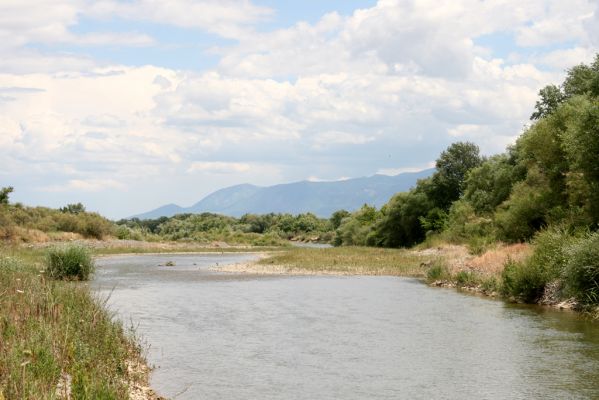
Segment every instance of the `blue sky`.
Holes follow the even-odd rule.
[[[592,60],[599,46],[599,16],[597,0],[463,1],[402,0],[359,1],[173,0],[166,2],[147,0],[45,0],[0,3],[0,174],[0,186],[15,186],[13,201],[55,207],[79,201],[111,218],[123,217],[173,202],[187,207],[218,188],[241,183],[268,185],[306,179],[333,180],[383,173],[388,174],[428,168],[443,149],[457,140],[474,141],[486,155],[501,152],[525,129],[539,89],[550,83],[560,83],[567,67]]]

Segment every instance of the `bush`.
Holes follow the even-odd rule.
[[[427,279],[428,283],[440,280],[446,280],[450,278],[450,274],[445,264],[439,260],[435,260],[427,272]]]
[[[566,293],[571,296],[577,299],[577,301],[584,305],[599,304],[599,233],[594,233],[585,238],[578,241],[570,247],[568,253],[569,259],[566,266],[565,277]]]
[[[82,246],[70,245],[72,246],[51,247],[46,254],[46,273],[51,277],[55,279],[72,280],[78,280],[85,281],[89,279],[94,270],[94,264],[92,258],[88,249]]]
[[[463,270],[458,272],[455,276],[455,280],[458,286],[467,287],[471,287],[476,286],[479,282],[479,280],[476,275],[473,271],[467,271]]]
[[[544,291],[546,283],[545,277],[535,264],[524,263],[516,262],[510,259],[506,263],[502,275],[502,291],[505,296],[510,296],[528,303],[533,303],[540,299]]]

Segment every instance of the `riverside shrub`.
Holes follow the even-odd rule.
[[[94,270],[94,264],[92,258],[88,249],[84,247],[75,245],[68,246],[53,247],[48,250],[46,254],[46,273],[51,277],[55,279],[66,280],[78,280],[85,281],[89,279]]]
[[[568,255],[568,261],[566,265],[565,276],[565,282],[567,294],[576,298],[578,302],[584,305],[594,305],[599,304],[599,233],[596,232],[578,241],[569,248]]]

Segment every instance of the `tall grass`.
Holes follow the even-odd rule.
[[[11,399],[56,399],[60,382],[69,387],[72,399],[124,399],[129,397],[128,382],[132,379],[127,360],[140,359],[140,350],[100,301],[92,296],[87,286],[71,282],[47,279],[40,271],[43,265],[43,255],[28,252],[20,258],[20,251],[0,249],[0,398]]]
[[[54,279],[75,280],[86,281],[94,271],[94,264],[89,250],[83,246],[75,245],[69,245],[65,246],[59,246],[48,248],[46,256],[46,272],[48,276]]]

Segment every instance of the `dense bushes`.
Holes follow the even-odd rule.
[[[84,281],[89,279],[94,270],[94,263],[88,249],[81,246],[72,245],[68,246],[53,247],[47,250],[46,257],[46,274],[54,279],[69,280],[79,280]]]
[[[117,221],[116,236],[123,239],[137,239],[141,237],[147,240],[191,240],[199,242],[223,241],[231,243],[261,245],[266,242],[270,245],[279,244],[289,239],[310,240],[332,240],[332,220],[320,218],[310,212],[296,215],[271,213],[262,215],[248,214],[238,218],[212,213],[202,213],[200,214],[180,214],[169,218],[165,217],[151,220],[140,220],[136,218]],[[342,213],[335,216],[337,220]]]
[[[579,302],[584,305],[595,305],[599,304],[599,233],[594,233],[576,242],[568,248],[567,254],[568,258],[566,265],[564,278],[566,294],[575,298]]]
[[[16,239],[15,237],[16,227],[31,230],[37,230],[48,233],[55,232],[68,232],[77,233],[87,238],[102,239],[107,236],[111,236],[114,232],[115,227],[112,222],[96,213],[91,213],[83,211],[76,213],[71,213],[43,207],[27,207],[17,204],[6,205],[0,205],[0,238],[6,240]]]
[[[518,263],[511,261],[507,263],[502,275],[504,294],[522,301],[531,303],[536,302],[544,295],[553,296],[548,301],[567,298],[573,298],[582,306],[599,304],[599,233],[574,234],[563,229],[549,229],[538,234],[534,241],[534,253],[526,261]],[[552,293],[547,293],[547,288],[551,288]]]

